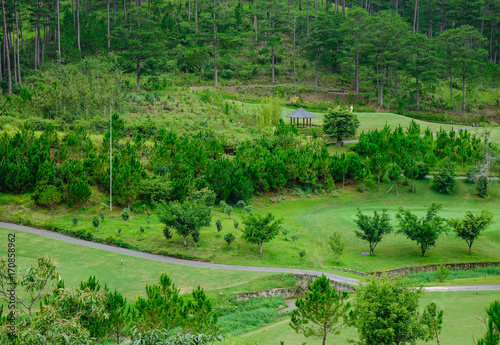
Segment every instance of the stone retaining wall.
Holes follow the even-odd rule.
[[[236,297],[237,300],[246,300],[251,298],[264,297],[273,297],[280,296],[284,299],[296,298],[300,298],[304,296],[304,293],[307,289],[307,281],[313,282],[318,276],[313,275],[299,274],[294,274],[298,281],[299,281],[299,285],[290,287],[270,289],[271,290],[257,291],[237,294]],[[346,291],[351,292],[355,290],[353,286],[343,283],[330,280],[332,287],[338,291]]]
[[[371,274],[380,277],[385,273],[389,277],[400,276],[404,276],[415,273],[427,272],[432,271],[436,271],[440,265],[428,265],[424,266],[413,266],[409,267],[392,269],[383,271],[379,271],[371,272]],[[477,268],[482,267],[489,267],[500,266],[500,262],[480,262],[476,263],[467,263],[445,264],[448,269],[453,270],[465,270]]]

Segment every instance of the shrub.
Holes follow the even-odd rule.
[[[144,227],[140,226],[140,230],[141,234],[143,234],[145,230]]]
[[[92,223],[95,228],[96,228],[96,230],[99,225],[99,218],[96,216],[95,215],[92,219]]]
[[[166,239],[168,240],[172,238],[172,233],[171,233],[169,228],[167,227],[166,226],[163,230],[163,233]]]
[[[123,229],[119,228],[117,230],[118,232],[119,237],[120,235],[122,230]]]
[[[103,212],[100,212],[99,215],[100,219],[101,217],[102,222],[104,222],[104,218],[105,216]]]
[[[233,224],[234,228],[237,229],[238,229],[239,225],[238,221],[235,220]]]
[[[247,206],[246,205],[245,201],[241,200],[240,200],[236,203],[236,207],[242,209],[243,209]]]
[[[435,274],[437,279],[441,282],[445,280],[448,276],[450,272],[450,270],[443,264],[437,267]]]
[[[304,249],[303,249],[299,251],[299,255],[301,259],[305,256],[306,253]]]
[[[250,205],[248,205],[244,207],[244,210],[249,213],[253,211],[253,207]]]
[[[121,215],[122,219],[127,222],[130,217],[130,210],[127,208],[126,208],[122,210]]]
[[[75,224],[75,227],[78,223],[78,219],[75,215],[75,217],[73,217],[72,222],[74,226]]]
[[[221,220],[217,220],[216,223],[217,231],[220,232],[222,231],[222,224]]]

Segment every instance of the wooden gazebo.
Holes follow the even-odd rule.
[[[290,125],[295,124],[296,124],[298,128],[300,124],[300,119],[303,119],[302,128],[310,128],[312,124],[312,118],[316,117],[311,113],[302,108],[300,108],[285,116],[290,119]]]

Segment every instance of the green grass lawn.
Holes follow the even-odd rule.
[[[156,284],[161,273],[166,272],[174,281],[183,294],[190,293],[195,287],[202,286],[209,296],[215,297],[222,293],[234,293],[263,290],[278,287],[294,285],[296,281],[285,274],[279,274],[199,268],[170,264],[118,254],[77,245],[36,235],[0,228],[0,257],[6,258],[7,242],[7,233],[16,233],[16,263],[18,267],[26,267],[40,256],[51,256],[67,287],[76,288],[82,280],[86,280],[91,275],[95,275],[100,281],[102,286],[106,285],[112,290],[116,288],[131,302],[135,301],[136,295],[145,295],[145,284]],[[119,262],[123,259],[123,265]]]
[[[195,247],[191,237],[185,248],[182,238],[176,233],[170,241],[163,236],[163,226],[153,214],[148,225],[146,214],[133,214],[126,224],[119,216],[120,209],[115,208],[112,213],[106,211],[105,221],[95,230],[91,223],[91,218],[100,212],[95,205],[84,210],[59,208],[54,216],[44,208],[31,209],[25,200],[25,204],[4,206],[2,217],[15,221],[16,217],[29,218],[35,225],[50,220],[67,229],[86,229],[102,239],[112,235],[140,248],[163,254],[182,254],[206,259],[218,263],[264,266],[273,266],[314,269],[335,272],[332,267],[337,265],[327,246],[328,237],[335,230],[341,233],[347,245],[346,253],[338,266],[364,271],[370,271],[416,265],[461,262],[496,261],[500,258],[499,185],[492,185],[490,199],[482,199],[475,196],[475,187],[459,180],[457,191],[452,195],[440,194],[431,189],[432,180],[416,181],[417,193],[412,195],[408,187],[400,186],[400,198],[394,192],[384,193],[390,187],[388,182],[383,183],[381,192],[376,192],[376,186],[372,186],[370,192],[358,193],[351,184],[338,198],[314,196],[300,198],[287,196],[283,202],[274,203],[264,196],[256,198],[252,204],[256,213],[264,214],[269,212],[284,220],[284,226],[291,231],[286,240],[282,234],[263,246],[263,256],[258,255],[258,246],[249,244],[242,239],[242,219],[245,215],[244,211],[234,210],[229,220],[227,214],[223,214],[218,206],[213,209],[212,225],[202,229],[199,245]],[[472,255],[468,255],[467,244],[452,233],[440,236],[436,247],[428,250],[426,257],[422,257],[418,245],[401,235],[390,234],[378,245],[373,256],[362,256],[361,252],[369,251],[368,244],[358,239],[354,233],[356,226],[354,221],[357,208],[368,214],[386,207],[396,226],[394,215],[398,208],[403,206],[422,216],[431,201],[443,204],[441,215],[447,218],[461,217],[467,209],[477,213],[487,208],[494,213],[495,223],[474,243]],[[228,250],[222,236],[229,231],[235,235],[236,239]],[[224,229],[218,234],[215,223],[220,218]],[[299,239],[295,244],[291,240],[291,233],[298,233]],[[72,226],[72,218],[76,215],[80,218],[77,226]],[[302,249],[307,252],[302,260],[297,253]],[[234,229],[233,220],[239,221],[240,228]],[[140,226],[146,228],[144,235],[140,234]],[[117,228],[123,229],[119,238]]]
[[[478,338],[485,334],[485,326],[482,320],[485,315],[485,308],[492,302],[499,297],[498,291],[484,291],[477,294],[473,292],[437,292],[425,294],[421,299],[421,307],[431,302],[435,302],[438,308],[444,310],[442,330],[440,337],[441,344],[463,345],[476,343]],[[308,345],[320,345],[322,340],[315,338],[308,338],[296,333],[289,325],[289,317],[276,323],[238,337],[233,337],[225,342],[234,345],[249,345],[260,344],[279,345],[281,340],[286,345],[301,345],[307,342]],[[356,328],[350,327],[342,330],[341,335],[330,335],[327,339],[327,344],[348,344],[348,339],[359,340]],[[416,344],[434,344],[435,340],[428,343],[421,341]]]

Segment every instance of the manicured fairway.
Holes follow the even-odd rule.
[[[427,293],[422,297],[421,302],[422,307],[431,302],[435,302],[438,308],[444,310],[442,330],[440,337],[441,344],[463,345],[476,344],[478,337],[481,337],[485,332],[485,327],[482,319],[486,315],[485,308],[496,299],[500,298],[498,291],[481,292],[477,295],[473,292],[445,292]],[[305,341],[309,345],[318,345],[322,343],[319,339],[311,338],[306,338],[302,335],[296,333],[289,325],[289,317],[277,323],[239,337],[231,338],[229,344],[235,345],[274,344],[279,345],[281,340],[287,345],[302,345]],[[332,335],[327,338],[327,344],[348,344],[347,339],[352,339],[359,340],[356,328],[347,328],[342,331],[340,335]],[[431,341],[427,343],[421,341],[416,344],[432,344],[436,341]]]
[[[54,219],[54,223],[67,229],[86,229],[102,239],[112,235],[141,248],[148,248],[157,253],[178,253],[208,259],[216,263],[318,269],[333,272],[332,266],[337,265],[327,246],[328,238],[334,230],[339,231],[347,243],[347,249],[338,266],[364,271],[370,271],[415,265],[460,262],[499,261],[500,255],[500,187],[492,183],[490,199],[482,199],[475,196],[475,187],[457,180],[458,190],[452,195],[440,194],[431,189],[432,180],[416,182],[417,191],[414,195],[408,188],[400,185],[398,198],[394,192],[386,193],[390,186],[387,181],[383,183],[381,192],[376,192],[376,186],[372,186],[370,192],[360,194],[349,185],[338,198],[325,196],[319,197],[312,193],[310,197],[297,198],[288,196],[284,201],[275,204],[269,200],[269,195],[255,198],[252,204],[256,212],[263,214],[269,212],[284,220],[284,226],[290,230],[286,240],[283,234],[263,246],[263,256],[258,255],[258,246],[247,243],[242,238],[242,219],[245,215],[244,211],[234,210],[230,219],[216,206],[211,226],[202,229],[199,245],[195,247],[190,237],[185,248],[181,237],[175,234],[171,240],[166,240],[162,231],[164,227],[153,214],[148,225],[146,215],[133,214],[127,224],[119,216],[120,209],[106,214],[106,218],[95,231],[91,224],[91,217],[100,213],[96,207],[68,212],[60,209],[55,216],[48,213],[34,213],[25,208],[9,208],[10,214],[18,214],[23,217],[30,217],[33,222]],[[421,257],[420,248],[402,235],[388,234],[376,248],[374,256],[364,256],[360,253],[368,251],[368,244],[354,236],[356,226],[354,220],[358,208],[368,214],[387,208],[395,226],[396,222],[394,216],[398,208],[403,206],[420,215],[424,214],[426,208],[432,201],[443,204],[442,216],[448,218],[460,217],[467,211],[479,212],[485,208],[493,212],[496,222],[474,243],[472,255],[468,255],[467,244],[452,233],[441,236],[436,246],[429,249],[425,257]],[[223,238],[226,232],[232,232],[236,238],[229,249]],[[218,219],[222,220],[223,230],[218,235],[215,224]],[[79,219],[78,227],[72,226],[72,219],[76,214]],[[295,244],[290,240],[293,232],[300,236]],[[297,253],[302,249],[307,252],[302,260]],[[235,229],[233,225],[234,219],[240,223],[239,229]],[[140,225],[147,229],[142,236],[139,230]],[[122,228],[121,236],[117,236],[117,228]]]
[[[374,129],[381,129],[387,124],[394,128],[400,125],[405,128],[406,128],[412,119],[408,117],[390,113],[356,113],[360,122],[360,126],[357,133]],[[419,120],[414,120],[420,125],[422,132],[428,127],[434,132],[439,131],[440,127],[448,131],[448,130],[465,127],[464,125],[435,123],[431,122],[427,122]],[[311,112],[317,117],[312,120],[312,125],[322,125],[325,113],[321,113]],[[289,124],[290,120],[285,117],[296,109],[282,107],[282,117],[285,121],[285,123]]]
[[[100,281],[103,287],[105,283],[111,289],[117,289],[131,302],[135,301],[136,294],[145,295],[145,284],[156,284],[161,273],[165,272],[171,276],[182,293],[189,293],[199,285],[213,297],[221,292],[236,292],[260,290],[272,288],[285,284],[290,279],[270,273],[232,271],[190,267],[164,263],[134,257],[126,256],[46,238],[41,236],[0,228],[0,257],[6,257],[7,243],[7,233],[16,233],[16,264],[20,267],[25,267],[41,256],[47,255],[53,258],[58,269],[67,286],[75,288],[82,280],[86,280],[91,275],[95,275]],[[121,258],[124,264],[119,263]]]

